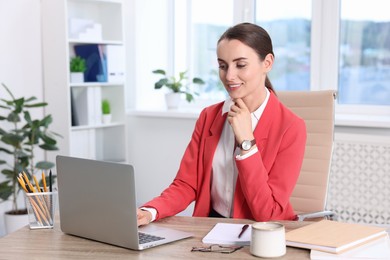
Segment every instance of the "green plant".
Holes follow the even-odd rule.
[[[74,56],[76,57],[71,58],[70,65],[70,71],[73,72],[84,72],[86,69],[86,63],[85,59],[82,58],[78,56]]]
[[[2,83],[2,85],[12,99],[7,100],[2,98],[0,100],[0,109],[6,111],[6,115],[0,114],[0,120],[9,122],[11,130],[0,128],[1,143],[0,151],[8,154],[12,159],[11,163],[4,160],[0,160],[0,164],[6,165],[1,171],[5,176],[5,181],[0,184],[0,198],[3,202],[8,200],[12,196],[12,208],[11,212],[18,213],[17,196],[21,189],[17,180],[18,174],[23,171],[30,175],[34,174],[37,169],[46,170],[53,168],[55,163],[44,161],[34,162],[34,152],[36,147],[46,150],[59,150],[57,149],[55,136],[61,136],[47,129],[52,122],[52,115],[48,115],[41,119],[32,119],[29,111],[33,108],[43,107],[48,104],[44,102],[35,102],[36,97],[24,98],[15,98],[7,86]]]
[[[165,71],[160,69],[159,69],[157,70],[152,71],[153,73],[163,75],[164,77],[160,79],[156,82],[154,87],[155,89],[159,89],[165,86],[173,92],[176,93],[183,93],[186,95],[186,99],[189,103],[190,102],[194,100],[194,98],[193,94],[197,94],[195,93],[191,93],[191,92],[188,87],[190,85],[183,82],[189,78],[186,75],[187,71],[181,72],[179,74],[179,78],[177,78],[173,76],[169,77],[167,76]],[[196,77],[195,77],[192,79],[192,83],[202,85],[206,83],[200,78]]]
[[[105,99],[103,100],[102,101],[102,112],[104,115],[111,114],[111,111],[110,104],[109,100]]]

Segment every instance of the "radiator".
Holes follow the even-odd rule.
[[[340,135],[335,139],[331,169],[331,173],[329,181],[327,204],[326,208],[335,212],[339,221],[371,224],[390,225],[390,142],[389,137],[379,138],[373,138],[369,136],[357,135]]]

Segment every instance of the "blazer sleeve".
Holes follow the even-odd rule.
[[[243,194],[253,216],[256,221],[264,221],[272,219],[283,219],[290,207],[289,199],[294,188],[299,175],[304,155],[306,140],[306,129],[304,121],[297,117],[285,130],[278,141],[271,141],[267,144],[272,147],[269,149],[276,149],[272,158],[267,157],[267,164],[272,166],[266,167],[260,152],[242,160],[236,160],[237,167],[239,172],[238,176]]]
[[[202,111],[197,121],[190,141],[182,158],[179,169],[175,178],[168,188],[163,191],[161,195],[146,203],[141,207],[151,207],[157,210],[156,220],[177,214],[187,208],[190,203],[194,201],[196,196],[198,168],[199,148],[202,132],[205,122],[205,113]]]

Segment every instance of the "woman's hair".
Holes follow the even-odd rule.
[[[272,41],[269,35],[266,30],[259,26],[251,23],[241,23],[229,28],[228,30],[224,32],[218,41],[218,43],[225,39],[230,40],[234,40],[232,39],[238,40],[253,49],[258,55],[261,61],[263,61],[267,55],[271,53],[274,57]],[[271,83],[267,75],[264,84],[271,92],[275,92]]]

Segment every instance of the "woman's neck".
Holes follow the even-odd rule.
[[[260,87],[253,93],[243,98],[243,100],[246,105],[251,113],[252,113],[258,109],[263,103],[265,100],[267,93],[265,87]]]

